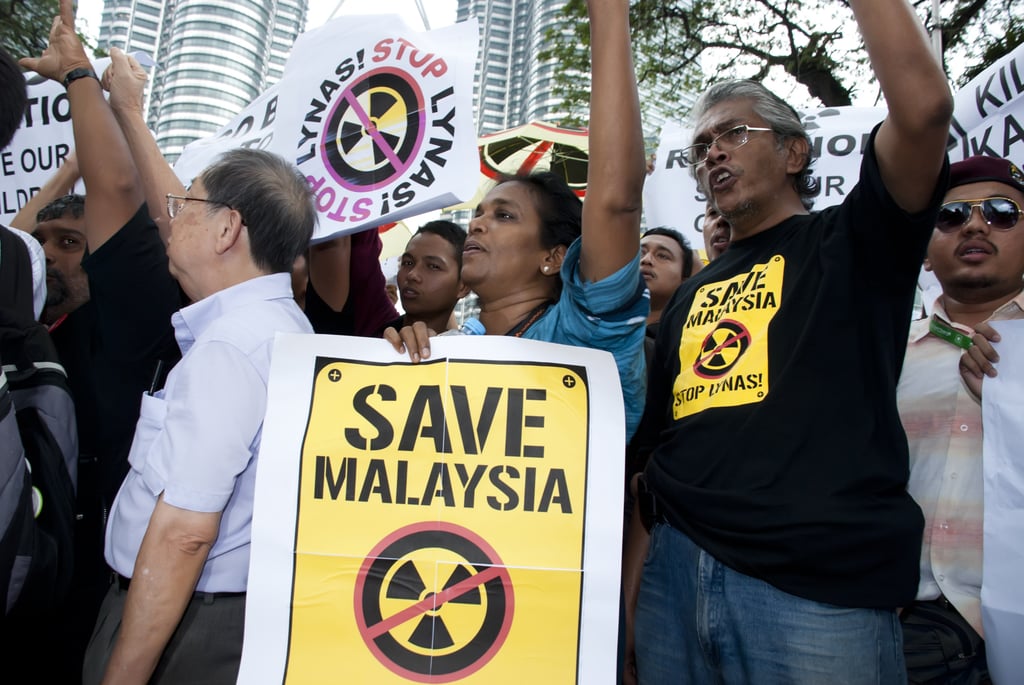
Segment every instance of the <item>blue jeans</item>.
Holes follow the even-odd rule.
[[[765,582],[740,573],[720,563],[677,529],[663,523],[654,527],[644,568],[635,619],[635,646],[640,685],[662,685],[688,683],[808,685],[837,684],[864,685],[907,683],[902,651],[901,629],[895,611],[838,607],[790,595]]]

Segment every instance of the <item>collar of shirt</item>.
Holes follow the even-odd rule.
[[[176,312],[172,317],[172,323],[176,339],[184,355],[195,341],[209,326],[226,312],[257,302],[278,299],[293,299],[290,273],[276,273],[251,279],[217,292]]]
[[[985,321],[1013,318],[1014,314],[1024,312],[1024,289],[1017,296],[1000,306]],[[941,294],[936,300],[933,306],[932,312],[946,321],[955,329],[968,335],[973,335],[974,330],[970,327],[952,321],[946,312],[942,304]],[[914,322],[910,332],[909,343],[915,343],[930,335],[929,326],[930,317]]]

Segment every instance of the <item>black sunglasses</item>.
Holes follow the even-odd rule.
[[[1009,230],[1015,227],[1020,219],[1021,207],[1011,199],[1003,197],[990,197],[979,199],[947,202],[940,207],[936,220],[936,229],[944,233],[948,233],[958,230],[970,221],[974,207],[980,207],[981,214],[986,223],[993,228],[1001,230]]]

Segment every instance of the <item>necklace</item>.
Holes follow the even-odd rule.
[[[526,331],[539,319],[554,302],[551,300],[547,300],[529,312],[527,316],[505,334],[505,335],[519,338],[523,336]]]

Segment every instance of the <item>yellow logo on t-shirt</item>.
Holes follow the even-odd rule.
[[[678,420],[709,408],[742,405],[761,401],[769,390],[767,329],[778,309],[781,299],[785,261],[781,255],[776,255],[767,263],[755,265],[750,271],[726,280],[704,285],[696,293],[683,327],[679,350],[680,372],[674,383],[673,417]]]

